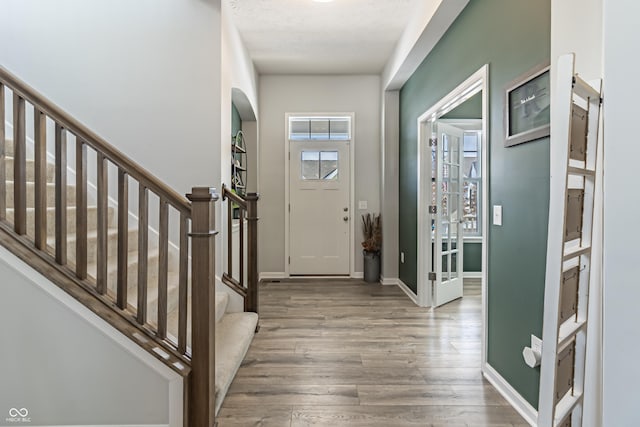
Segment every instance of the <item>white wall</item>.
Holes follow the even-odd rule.
[[[603,38],[602,0],[551,0],[551,49],[552,71],[552,88],[556,85],[555,66],[559,56],[571,52],[576,53],[576,70],[585,80],[600,79],[603,74]],[[590,296],[587,353],[587,372],[585,386],[584,427],[598,427],[602,425],[602,347],[601,343],[602,329],[602,263],[598,261],[592,264],[592,292]],[[592,253],[595,260],[602,260],[602,225],[603,209],[596,209],[594,213],[594,244]],[[597,178],[597,186],[600,190],[595,199],[595,207],[602,206],[602,175]],[[598,158],[601,171],[603,142],[601,131]],[[552,114],[552,127],[554,126]]]
[[[2,296],[0,300],[0,369],[0,425],[4,423],[10,408],[27,408],[32,425],[182,425],[182,378],[111,327],[41,275],[30,269],[5,249],[0,246],[0,276],[2,284]]]
[[[640,346],[638,339],[640,288],[639,284],[640,271],[637,244],[640,239],[640,229],[636,226],[640,203],[634,177],[640,152],[640,145],[636,139],[638,116],[637,95],[640,91],[640,82],[638,75],[640,60],[637,55],[640,38],[637,19],[640,14],[640,3],[635,0],[604,0],[604,69],[605,81],[604,102],[605,142],[604,165],[605,171],[604,198],[605,206],[604,229],[604,339],[603,353],[604,369],[603,409],[604,415],[603,426],[640,426],[637,385],[640,381],[640,365],[638,361]]]
[[[285,250],[284,233],[285,195],[284,191],[285,179],[285,113],[308,113],[355,112],[355,200],[368,200],[368,212],[380,212],[379,194],[380,176],[380,121],[381,109],[379,76],[301,76],[267,75],[260,77],[259,90],[260,121],[259,132],[259,189],[261,196],[259,229],[260,237],[260,272],[281,273],[285,271]],[[360,214],[364,212],[357,210],[354,215],[356,236],[353,254],[355,258],[355,272],[361,272],[363,268],[361,240]]]
[[[140,0],[133,2],[125,0],[60,0],[53,2],[45,0],[5,0],[0,15],[0,63],[160,178],[180,193],[185,193],[196,185],[219,185],[220,150],[214,148],[220,128],[220,0]]]

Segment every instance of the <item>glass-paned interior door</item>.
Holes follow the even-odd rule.
[[[462,275],[463,257],[463,176],[462,172],[463,156],[463,130],[436,121],[433,125],[433,135],[438,139],[432,150],[432,193],[433,197],[432,205],[436,207],[435,211],[432,215],[432,240],[433,244],[432,271],[436,274],[433,282],[433,296],[434,306],[439,306],[463,296],[463,279]]]

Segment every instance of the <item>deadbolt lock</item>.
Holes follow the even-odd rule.
[[[343,210],[345,212],[349,211],[348,210],[348,207],[344,207]]]

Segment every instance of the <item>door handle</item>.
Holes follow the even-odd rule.
[[[349,219],[349,217],[348,216],[344,216],[343,219],[346,223]]]

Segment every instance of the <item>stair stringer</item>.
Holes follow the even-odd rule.
[[[0,245],[0,275],[3,279],[3,285],[0,289],[0,321],[4,324],[20,324],[19,328],[0,328],[0,342],[14,342],[12,352],[0,352],[0,366],[4,366],[2,376],[4,385],[12,383],[11,377],[15,375],[14,387],[1,387],[11,396],[4,396],[0,389],[0,401],[13,402],[21,397],[20,392],[28,394],[19,404],[27,408],[32,422],[42,425],[78,425],[87,423],[111,426],[139,425],[179,427],[183,425],[183,399],[184,381],[183,376],[174,371],[100,317],[79,301],[4,247]],[[127,389],[135,388],[136,383],[150,394],[149,402],[137,395],[127,395]],[[37,381],[45,381],[48,388],[42,402],[38,400],[42,393],[29,393],[29,387],[38,387]],[[74,410],[65,411],[65,405],[71,396],[64,393],[74,387],[79,391],[72,401]],[[96,390],[109,396],[109,401],[91,400]],[[153,416],[149,416],[149,406],[155,399],[159,399]],[[53,393],[51,382],[56,378],[61,382]],[[164,385],[158,395],[154,390],[158,383]],[[72,346],[76,340],[81,340],[83,345]],[[30,313],[29,308],[39,308],[37,313]],[[146,377],[157,379],[145,384]],[[112,348],[109,352],[100,351],[103,347]],[[122,402],[132,400],[131,408]],[[86,412],[91,418],[79,419]],[[20,294],[25,292],[29,297],[21,299]],[[32,351],[39,346],[47,351]],[[42,300],[48,310],[41,310]],[[121,403],[115,401],[123,393]],[[31,304],[20,304],[27,299]],[[100,377],[105,381],[95,383]],[[82,385],[83,377],[88,383]],[[134,413],[139,405],[139,413]]]

